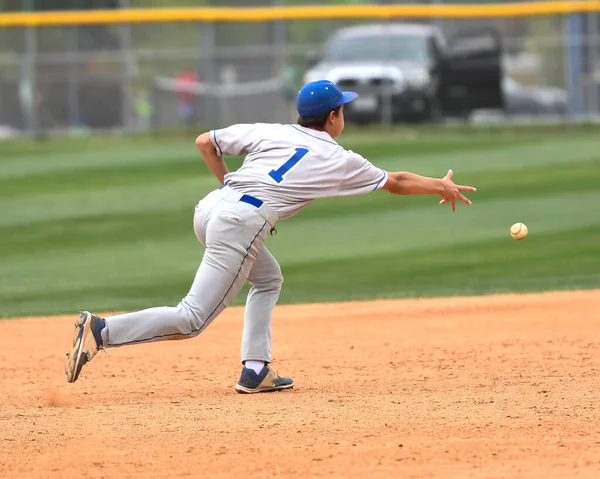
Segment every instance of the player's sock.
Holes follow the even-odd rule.
[[[245,367],[253,370],[258,374],[261,372],[266,363],[264,361],[248,360],[244,363]]]
[[[102,347],[105,341],[104,335],[104,331],[106,328],[106,319],[93,315],[92,316],[91,323],[90,325],[91,331],[98,346]]]
[[[106,325],[101,331],[101,336],[103,345],[106,345],[108,342],[108,326]]]

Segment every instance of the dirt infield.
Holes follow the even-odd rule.
[[[232,390],[239,374],[241,309],[229,309],[198,338],[111,349],[86,366],[78,383],[66,384],[62,373],[75,317],[41,318],[0,321],[0,477],[28,478],[197,477],[288,477],[409,478],[413,477],[480,478],[600,477],[600,291],[467,298],[389,301],[335,305],[281,306],[276,311],[274,337],[275,368],[295,378],[296,390],[255,396],[239,396]]]

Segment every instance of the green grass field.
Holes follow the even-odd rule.
[[[457,295],[600,287],[600,128],[545,128],[412,130],[401,129],[390,134],[348,132],[339,143],[363,154],[378,166],[391,170],[407,170],[426,175],[442,176],[453,167],[456,182],[477,186],[472,206],[461,205],[455,215],[434,197],[396,197],[381,191],[358,197],[329,199],[314,203],[297,216],[278,225],[278,233],[266,242],[281,264],[285,279],[281,302],[316,302],[414,296]],[[4,317],[75,312],[84,309],[99,311],[128,310],[176,303],[186,294],[203,252],[192,231],[193,208],[203,195],[218,185],[198,156],[193,137],[155,137],[54,139],[40,142],[18,141],[0,143],[0,315]],[[509,237],[509,227],[518,220],[527,224],[531,235],[518,243]],[[231,169],[240,164],[240,159],[229,159]],[[236,302],[244,302],[245,293]]]

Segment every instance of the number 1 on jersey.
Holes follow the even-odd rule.
[[[309,150],[305,148],[295,148],[296,153],[284,163],[281,167],[276,170],[270,170],[269,174],[277,183],[281,183],[284,179],[284,175],[292,168],[307,154]]]

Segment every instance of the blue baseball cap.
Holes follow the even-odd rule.
[[[302,117],[313,117],[325,114],[341,105],[349,102],[358,97],[358,93],[347,91],[342,92],[333,82],[326,80],[319,80],[308,83],[302,87],[298,94],[296,104],[298,113]]]

